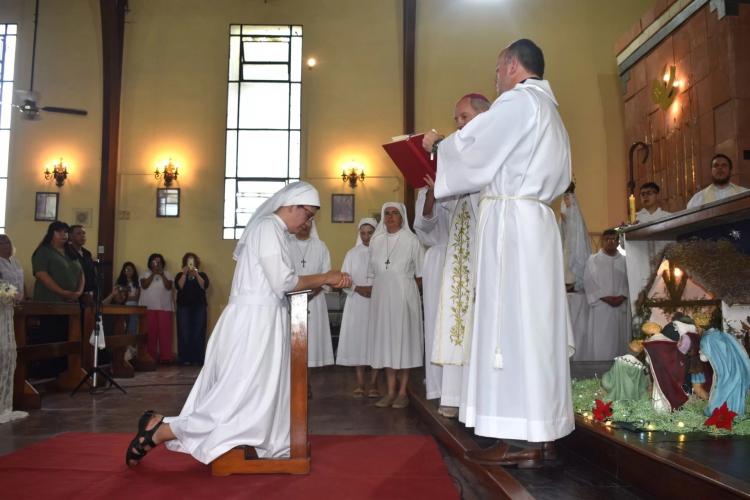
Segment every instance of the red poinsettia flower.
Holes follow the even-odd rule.
[[[596,399],[595,402],[596,407],[592,408],[592,412],[596,421],[602,421],[613,414],[612,407],[612,401],[605,403],[601,399]]]
[[[728,409],[726,401],[722,406],[713,410],[712,414],[704,423],[706,427],[713,425],[719,428],[726,429],[730,431],[732,430],[733,420],[737,413]]]

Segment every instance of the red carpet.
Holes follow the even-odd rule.
[[[187,455],[168,451],[162,445],[153,451],[133,470],[124,465],[125,450],[132,436],[128,434],[67,433],[0,457],[0,495],[4,498],[57,499],[80,498],[84,499],[115,498],[183,498],[326,499],[458,499],[459,495],[431,436],[310,436],[312,451],[312,473],[307,476],[280,475],[212,477],[208,468]]]

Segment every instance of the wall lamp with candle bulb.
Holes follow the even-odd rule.
[[[363,168],[354,162],[350,162],[347,167],[342,170],[341,178],[344,183],[348,183],[351,188],[356,188],[359,180],[360,181],[364,182],[366,176]]]
[[[173,181],[177,180],[179,173],[179,168],[170,157],[167,161],[163,162],[161,167],[156,167],[154,171],[154,177],[157,179],[163,178],[163,182],[165,187],[169,187],[172,185]]]
[[[51,170],[50,167],[46,167],[43,173],[45,180],[49,180],[54,178],[57,186],[62,187],[68,175],[67,164],[64,162],[62,156],[57,162],[52,165]]]

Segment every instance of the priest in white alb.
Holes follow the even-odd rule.
[[[325,295],[325,287],[320,287],[313,290],[308,302],[308,367],[320,367],[334,364],[334,359],[329,319]],[[329,250],[323,241],[319,238],[314,219],[310,219],[296,234],[290,235],[290,251],[296,274],[302,276],[327,273],[331,268],[331,262]]]
[[[525,467],[540,467],[555,454],[550,442],[569,434],[574,428],[568,356],[572,351],[572,335],[564,286],[562,248],[555,215],[549,204],[563,193],[571,181],[570,144],[548,81],[543,80],[544,60],[541,50],[529,39],[514,41],[497,58],[496,85],[499,96],[488,111],[479,115],[461,130],[444,139],[438,146],[438,164],[435,192],[437,198],[481,191],[477,231],[476,297],[467,384],[466,422],[478,435],[513,440],[524,449],[512,451],[508,442],[500,441],[488,449],[467,452],[466,458],[479,463]],[[438,134],[426,133],[423,145],[430,149]]]
[[[207,464],[236,446],[253,446],[259,458],[277,458],[289,456],[290,438],[290,375],[291,341],[287,292],[316,288],[326,285],[338,288],[351,287],[351,277],[336,270],[309,276],[298,276],[295,272],[287,234],[297,232],[318,210],[320,203],[317,190],[305,181],[288,184],[259,207],[249,222],[233,253],[236,264],[228,303],[217,323],[208,343],[205,362],[179,416],[165,418],[151,410],[143,414],[138,423],[138,432],[126,451],[126,465],[135,466],[156,445],[165,441],[170,450],[191,454],[198,461]]]
[[[576,344],[576,360],[593,361],[610,360],[627,352],[628,343],[631,339],[630,331],[629,310],[627,298],[628,292],[626,265],[625,259],[617,249],[619,240],[617,232],[613,229],[608,229],[603,232],[601,240],[602,248],[588,259],[584,273],[584,289],[589,306],[589,319],[585,337]]]
[[[432,363],[430,359],[435,338],[435,322],[437,315],[439,294],[449,233],[449,221],[447,217],[440,217],[433,214],[435,202],[432,186],[428,186],[418,191],[415,209],[414,228],[417,238],[426,249],[424,256],[422,275],[423,289],[422,297],[424,312],[425,376],[426,399],[431,400],[441,397],[443,371],[442,366]],[[441,406],[439,413],[443,414]]]
[[[472,270],[475,245],[475,226],[479,200],[478,193],[457,195],[436,201],[434,194],[434,180],[427,176],[428,189],[419,192],[415,217],[415,229],[422,242],[429,246],[431,241],[438,240],[441,244],[432,246],[426,252],[423,274],[423,298],[425,313],[425,346],[427,399],[440,398],[438,413],[447,418],[459,418],[465,361],[468,357],[471,317],[473,313],[474,282]],[[459,131],[480,113],[489,109],[490,102],[481,94],[473,93],[462,96],[454,106],[454,120]],[[432,252],[441,252],[437,257],[432,258]]]

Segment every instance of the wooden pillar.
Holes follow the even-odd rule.
[[[125,12],[127,8],[127,0],[100,0],[102,39],[103,78],[102,154],[98,230],[98,245],[97,252],[101,260],[102,285],[104,290],[112,289],[115,230],[115,221],[117,182],[122,63]]]
[[[403,0],[403,134],[411,134],[415,132],[415,70],[416,18],[416,0]],[[405,183],[404,201],[406,206],[409,224],[413,226],[414,217],[415,195],[414,189]]]

